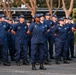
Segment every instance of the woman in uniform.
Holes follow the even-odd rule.
[[[31,34],[32,38],[31,36],[31,58],[32,70],[37,70],[35,66],[36,62],[36,56],[39,51],[39,60],[40,68],[38,69],[45,70],[47,69],[43,66],[44,56],[44,38],[45,28],[40,22],[40,16],[41,15],[37,14],[34,16],[35,22],[31,24],[28,30],[27,34]]]

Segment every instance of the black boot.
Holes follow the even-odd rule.
[[[71,54],[71,58],[76,58],[76,56],[72,55]]]
[[[47,61],[44,61],[44,64],[49,65],[51,65],[51,63]]]
[[[10,66],[10,63],[5,61],[3,64],[5,66]]]
[[[58,58],[57,60],[56,58],[55,63],[59,65],[60,63]]]
[[[42,65],[44,64],[40,64],[40,68],[38,69],[42,70],[46,70],[46,68]]]
[[[20,66],[20,62],[16,62],[17,66]]]
[[[63,59],[63,63],[65,64],[69,64],[71,62],[69,62],[65,59]]]
[[[69,57],[68,56],[67,60],[71,61],[73,60]]]
[[[32,70],[37,70],[35,64],[32,65]]]
[[[30,64],[26,61],[23,61],[23,65],[28,65]]]

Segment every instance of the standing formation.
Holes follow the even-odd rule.
[[[43,64],[47,64],[50,65],[51,59],[55,59],[55,63],[58,64],[60,64],[61,59],[62,60],[64,64],[69,64],[68,60],[73,60],[70,58],[75,58],[74,53],[74,31],[76,31],[76,24],[73,24],[72,22],[72,18],[70,17],[66,18],[64,17],[58,18],[56,14],[52,15],[52,18],[50,19],[51,14],[47,13],[45,15],[42,13],[38,13],[40,14],[36,14],[32,19],[32,22],[31,22],[28,20],[26,20],[24,15],[21,15],[17,17],[13,20],[11,18],[5,17],[5,15],[4,14],[0,14],[0,59],[3,63],[3,65],[8,66],[10,66],[10,60],[13,61],[15,61],[18,66],[22,65],[21,64],[20,60],[22,60],[24,66],[25,65],[29,65],[31,62],[32,66],[32,70],[37,70],[36,66],[37,62],[40,66],[39,69],[43,70],[47,70],[46,69]],[[55,51],[53,47],[54,47],[55,45]]]

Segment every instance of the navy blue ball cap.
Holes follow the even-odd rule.
[[[30,23],[30,20],[26,20],[26,23]]]
[[[50,16],[51,14],[50,13],[46,13],[45,16]]]
[[[25,18],[25,16],[24,15],[20,15],[19,18]]]
[[[59,21],[64,21],[64,18],[62,17],[63,18],[59,18]]]
[[[63,19],[67,19],[64,15],[63,18]]]
[[[40,13],[40,17],[44,16],[44,14],[42,13]]]
[[[19,18],[17,17],[13,20],[18,21],[19,21]]]
[[[36,18],[40,18],[40,14],[36,14],[33,18],[35,19]]]
[[[71,20],[72,20],[72,17],[69,17],[66,19]]]
[[[9,18],[9,21],[12,21],[12,18]]]
[[[9,17],[4,18],[7,20],[9,20]]]
[[[51,16],[57,18],[57,15],[55,14]]]
[[[2,13],[2,17],[5,17],[4,13],[3,15]]]

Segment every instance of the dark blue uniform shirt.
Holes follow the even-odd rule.
[[[16,38],[15,42],[19,44],[23,44],[27,43],[27,36],[28,36],[26,32],[27,32],[28,28],[25,22],[21,24],[20,21],[18,24],[14,25],[13,30],[17,32],[16,33],[15,40]]]
[[[53,24],[56,26],[60,23],[58,21],[54,22],[53,20]]]
[[[65,42],[66,41],[68,37],[68,31],[69,33],[70,29],[64,25],[62,26],[59,25],[55,27],[54,32],[56,35],[57,33],[56,39],[61,40],[59,41]]]
[[[45,30],[45,26],[40,23],[41,24],[33,23],[32,23],[29,28],[29,30],[31,33],[32,34],[31,43],[44,43],[44,36]]]
[[[46,31],[50,28],[49,27],[45,22],[45,21],[41,24],[44,25],[45,29],[46,32],[44,36],[45,36],[45,41],[49,40],[48,39],[49,32]]]
[[[72,30],[73,24],[72,23],[70,24],[67,23],[67,26],[70,27],[70,33],[68,33],[68,38],[70,39],[74,38],[74,32]]]
[[[5,42],[7,42],[7,35],[6,34],[9,28],[8,24],[6,22],[2,22],[1,24],[0,22],[0,41]]]
[[[49,32],[52,32],[52,26],[54,26],[54,22],[51,20],[45,20],[45,24],[48,25],[48,26],[51,31]]]
[[[73,28],[75,28],[76,30],[76,23],[74,23]]]

